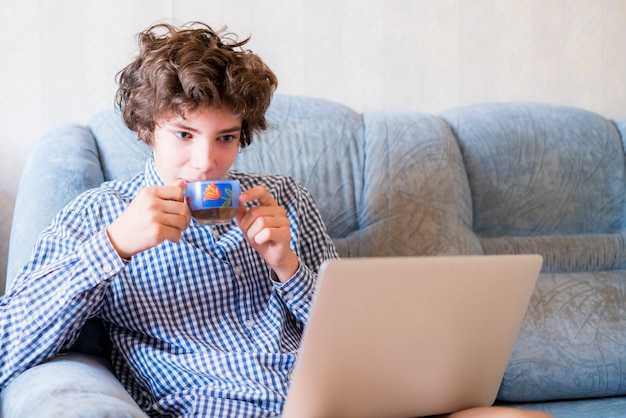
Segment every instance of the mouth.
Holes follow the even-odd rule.
[[[179,178],[186,183],[190,183],[204,181],[213,181],[222,180],[221,178],[217,178],[213,177],[211,178]]]

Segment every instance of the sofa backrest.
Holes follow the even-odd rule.
[[[476,236],[472,231],[472,199],[461,154],[455,137],[449,126],[438,116],[416,112],[388,112],[372,111],[364,113],[365,144],[365,189],[362,197],[361,230],[357,233],[360,238],[361,251],[348,254],[360,256],[410,256],[448,254],[481,254],[482,249]],[[380,240],[380,246],[373,241]]]
[[[624,217],[624,192],[626,175],[624,161],[624,145],[616,124],[594,113],[565,106],[534,103],[489,103],[459,108],[444,112],[441,116],[449,123],[457,138],[467,173],[473,204],[473,232],[479,236],[485,253],[512,253],[537,252],[544,255],[544,271],[571,271],[608,270],[618,268],[624,263],[622,230]]]
[[[360,257],[453,254],[541,253],[546,271],[610,270],[624,265],[624,189],[626,181],[622,135],[626,132],[626,121],[610,121],[590,112],[561,106],[527,103],[494,103],[456,108],[438,115],[415,112],[370,111],[360,114],[340,104],[307,97],[276,95],[268,111],[269,129],[258,136],[241,154],[233,167],[242,171],[289,175],[303,183],[310,190],[341,256]],[[103,180],[126,179],[141,171],[150,153],[149,147],[137,140],[136,134],[125,128],[117,111],[112,109],[94,116],[86,126],[68,126],[48,133],[37,144],[25,169],[16,202],[9,252],[7,286],[28,258],[36,238],[61,207],[86,188],[98,186]]]

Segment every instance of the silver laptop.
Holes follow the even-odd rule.
[[[380,418],[429,416],[477,406],[487,406],[494,402],[542,264],[542,258],[537,255],[507,255],[503,256],[455,256],[345,259],[329,261],[322,266],[309,320],[305,330],[284,412],[282,418]]]

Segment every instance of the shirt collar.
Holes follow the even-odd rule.
[[[146,185],[153,186],[165,185],[165,184],[158,172],[155,165],[153,155],[147,160],[145,167],[145,172],[144,170],[145,175]]]

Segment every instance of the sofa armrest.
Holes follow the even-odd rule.
[[[6,288],[9,289],[12,282],[20,270],[29,259],[34,245],[39,235],[61,209],[82,191],[98,186],[104,181],[95,140],[89,128],[79,125],[68,125],[49,132],[38,140],[29,157],[21,178],[15,205],[10,239]]]
[[[48,362],[31,368],[12,381],[0,394],[0,400],[2,408],[1,417],[6,418],[50,418],[62,416],[66,418],[80,417],[98,418],[112,417],[147,418],[111,371],[106,361],[94,356],[73,353],[58,356]]]

